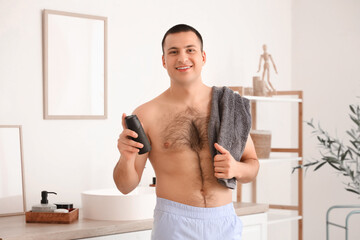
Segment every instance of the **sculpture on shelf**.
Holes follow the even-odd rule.
[[[271,93],[276,94],[276,90],[275,89],[272,85],[270,81],[270,67],[269,60],[270,60],[274,68],[276,74],[278,73],[277,70],[277,69],[271,55],[267,51],[267,45],[265,44],[264,43],[263,48],[264,53],[261,55],[260,56],[259,64],[259,68],[257,72],[260,72],[261,68],[262,60],[264,60],[263,71],[261,80],[263,80],[266,87],[267,91]],[[265,78],[264,80],[265,74],[267,74],[267,82],[268,84],[265,83]]]

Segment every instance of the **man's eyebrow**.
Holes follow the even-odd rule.
[[[177,50],[179,48],[175,47],[170,47],[172,48],[167,49],[167,51],[172,50]]]
[[[195,47],[197,46],[192,44],[190,45],[185,46],[185,48],[188,48]],[[172,47],[168,49],[167,50],[167,51],[171,50],[175,50],[180,49],[176,47]]]

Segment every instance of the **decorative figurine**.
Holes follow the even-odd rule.
[[[278,74],[277,69],[272,58],[271,53],[270,55],[267,51],[267,46],[265,43],[263,46],[263,50],[264,52],[261,56],[260,54],[259,68],[257,72],[259,72],[261,69],[261,64],[263,59],[264,61],[264,63],[262,76],[262,80],[265,81],[264,76],[265,78],[265,73],[267,73],[267,85],[264,81],[264,85],[265,85],[268,92],[272,94],[276,94],[276,90],[275,89],[272,85],[270,81],[270,67],[269,60],[271,60],[273,66],[276,74]]]

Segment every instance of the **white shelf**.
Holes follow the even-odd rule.
[[[303,218],[297,214],[297,211],[289,210],[281,210],[275,209],[277,210],[270,209],[268,212],[268,225],[286,222],[293,221],[297,221]]]
[[[294,162],[292,161],[297,162],[302,160],[302,158],[300,157],[291,157],[287,158],[273,158],[263,159],[259,159],[259,162],[261,163],[265,163],[282,162]]]
[[[263,101],[284,102],[302,102],[302,99],[297,98],[283,97],[276,96],[270,97],[252,96],[243,95],[245,96],[242,96],[250,100],[255,101]]]

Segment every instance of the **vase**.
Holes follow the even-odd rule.
[[[260,158],[264,159],[269,158],[271,149],[271,132],[266,130],[251,130],[250,133],[250,135],[253,141],[255,148],[256,154],[257,152],[257,157]]]

